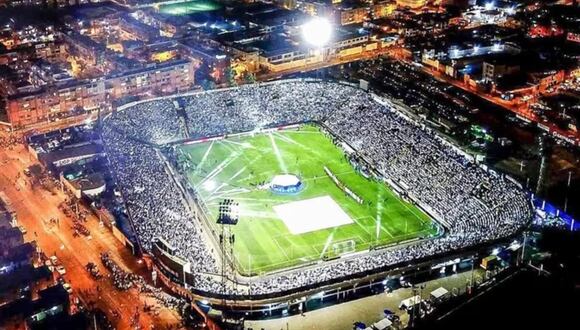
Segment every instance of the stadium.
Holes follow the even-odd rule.
[[[320,130],[318,125],[309,124],[283,127],[208,141],[194,141],[178,149],[189,180],[209,211],[210,219],[217,219],[217,206],[224,199],[233,199],[239,203],[239,222],[233,228],[237,241],[235,260],[238,272],[247,275],[277,270],[313,261],[317,261],[421,236],[427,237],[436,233],[429,217],[414,205],[405,201],[388,188],[385,182],[368,179],[355,169],[344,152],[332,142],[333,136]],[[213,226],[213,231],[218,232],[219,228]]]
[[[511,240],[526,226],[532,215],[532,208],[525,191],[508,177],[476,164],[471,157],[404,114],[388,100],[348,83],[313,80],[286,80],[142,101],[122,106],[104,120],[102,135],[112,169],[142,251],[152,257],[163,279],[186,289],[186,293],[215,305],[233,305],[240,312],[274,315],[272,310],[287,311],[311,298],[320,299],[359,287],[370,287],[406,270],[445,261],[455,256],[467,254],[499,241]]]

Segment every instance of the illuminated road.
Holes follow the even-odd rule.
[[[431,69],[423,65],[422,70],[433,77],[438,80],[455,86],[463,90],[478,96],[486,100],[504,108],[532,122],[542,125],[548,129],[544,129],[561,137],[566,137],[575,141],[576,145],[580,144],[580,132],[575,132],[571,130],[566,130],[559,127],[551,122],[544,122],[533,112],[529,108],[526,104],[518,104],[504,100],[498,97],[483,93],[479,93],[467,86],[463,82],[450,78],[439,72]]]
[[[576,132],[571,130],[562,129],[552,122],[541,120],[534,112],[530,110],[527,103],[518,104],[514,102],[507,101],[495,96],[485,93],[478,92],[461,81],[452,78],[427,66],[421,65],[420,70],[438,80],[445,83],[452,85],[501,107],[529,121],[542,125],[544,130],[553,134],[559,137],[565,137],[570,140],[573,140],[576,145],[580,145],[580,132]],[[411,59],[406,57],[402,48],[393,47],[386,54],[389,58],[403,62],[412,65],[416,64]]]
[[[180,323],[177,313],[171,310],[157,305],[155,299],[139,294],[136,289],[120,292],[113,287],[112,282],[107,276],[109,272],[100,263],[100,253],[108,251],[113,259],[126,270],[143,271],[144,269],[119,241],[115,239],[105,227],[99,226],[98,220],[90,215],[85,225],[91,231],[91,237],[73,237],[72,220],[65,216],[58,206],[65,199],[65,195],[59,191],[52,193],[40,187],[31,188],[27,178],[22,174],[17,180],[18,173],[22,173],[23,169],[31,164],[31,157],[21,144],[12,150],[0,149],[0,161],[2,168],[0,175],[0,187],[10,199],[16,211],[19,224],[24,226],[28,232],[25,236],[27,241],[35,240],[40,248],[49,256],[55,254],[66,269],[65,279],[72,284],[73,292],[73,302],[77,297],[87,304],[92,302],[106,313],[117,329],[125,329],[136,328],[130,324],[137,310],[140,312],[139,320],[133,323],[143,329],[159,329],[178,328]],[[104,277],[100,280],[94,280],[84,268],[89,261],[97,264]],[[148,306],[156,306],[156,315],[143,312],[145,301]],[[49,223],[52,217],[60,219],[59,224]],[[116,318],[113,311],[119,313],[120,317]]]

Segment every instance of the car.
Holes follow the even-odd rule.
[[[27,232],[26,228],[23,226],[18,226],[19,229],[24,236]]]
[[[58,264],[58,258],[54,255],[50,257],[50,260],[54,266],[57,266]]]
[[[66,274],[66,268],[65,270],[64,266],[60,265],[56,267],[56,271],[62,276]]]
[[[24,175],[28,177],[32,176],[31,175],[31,171],[27,168],[23,170]]]
[[[72,291],[72,286],[68,283],[63,283],[63,286],[68,293],[71,294],[72,294],[73,290]]]

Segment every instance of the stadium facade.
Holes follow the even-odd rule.
[[[459,255],[470,255],[496,242],[510,240],[520,233],[532,216],[531,205],[520,185],[505,176],[475,163],[471,157],[402,113],[387,100],[347,83],[307,80],[280,81],[205,92],[193,93],[133,103],[121,107],[104,121],[103,138],[110,163],[144,253],[151,255],[162,279],[179,285],[182,293],[217,305],[226,304],[235,310],[255,316],[271,315],[273,310],[286,311],[302,306],[305,301],[327,297],[340,297],[340,293],[380,285],[389,274],[399,274],[440,263]],[[194,188],[179,176],[164,150],[193,141],[227,138],[233,134],[274,128],[304,122],[316,122],[327,127],[367,162],[382,179],[429,215],[445,229],[440,235],[344,255],[328,260],[269,273],[244,276],[236,272],[224,272],[224,263],[233,269],[231,254],[227,251],[219,252],[219,243],[208,231],[208,213]]]

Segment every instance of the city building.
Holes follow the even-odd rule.
[[[370,8],[370,14],[373,19],[383,18],[388,16],[390,15],[396,10],[397,6],[395,2],[389,1],[380,1],[382,2],[377,2],[371,5]]]
[[[335,20],[339,25],[358,24],[363,23],[369,19],[369,8],[368,4],[357,2],[342,2],[334,6],[334,12]]]
[[[106,100],[105,87],[105,82],[101,79],[91,81],[73,80],[58,86],[51,86],[43,87],[27,93],[19,93],[6,96],[6,110],[9,123],[16,127],[20,127],[41,122],[48,122],[96,110],[104,105]]]
[[[396,0],[397,6],[404,8],[418,9],[426,5],[427,1],[425,0]]]
[[[28,92],[11,94],[6,97],[6,106],[8,122],[15,127],[20,127],[38,123],[54,121],[76,115],[80,115],[108,109],[107,105],[111,98],[121,98],[125,96],[135,96],[154,93],[165,94],[189,90],[194,86],[194,80],[195,66],[193,62],[185,60],[176,60],[155,64],[151,64],[146,67],[122,72],[116,72],[102,78],[91,80],[70,80],[58,85],[42,87]]]
[[[514,73],[520,70],[522,61],[520,57],[505,57],[497,57],[490,59],[488,59],[483,62],[482,79],[487,82],[495,82],[498,77],[500,76]]]
[[[106,93],[111,97],[115,99],[121,98],[125,96],[134,96],[144,94],[160,95],[186,91],[192,88],[194,84],[195,64],[187,60],[175,60],[149,65],[144,68],[111,74],[105,77]]]

